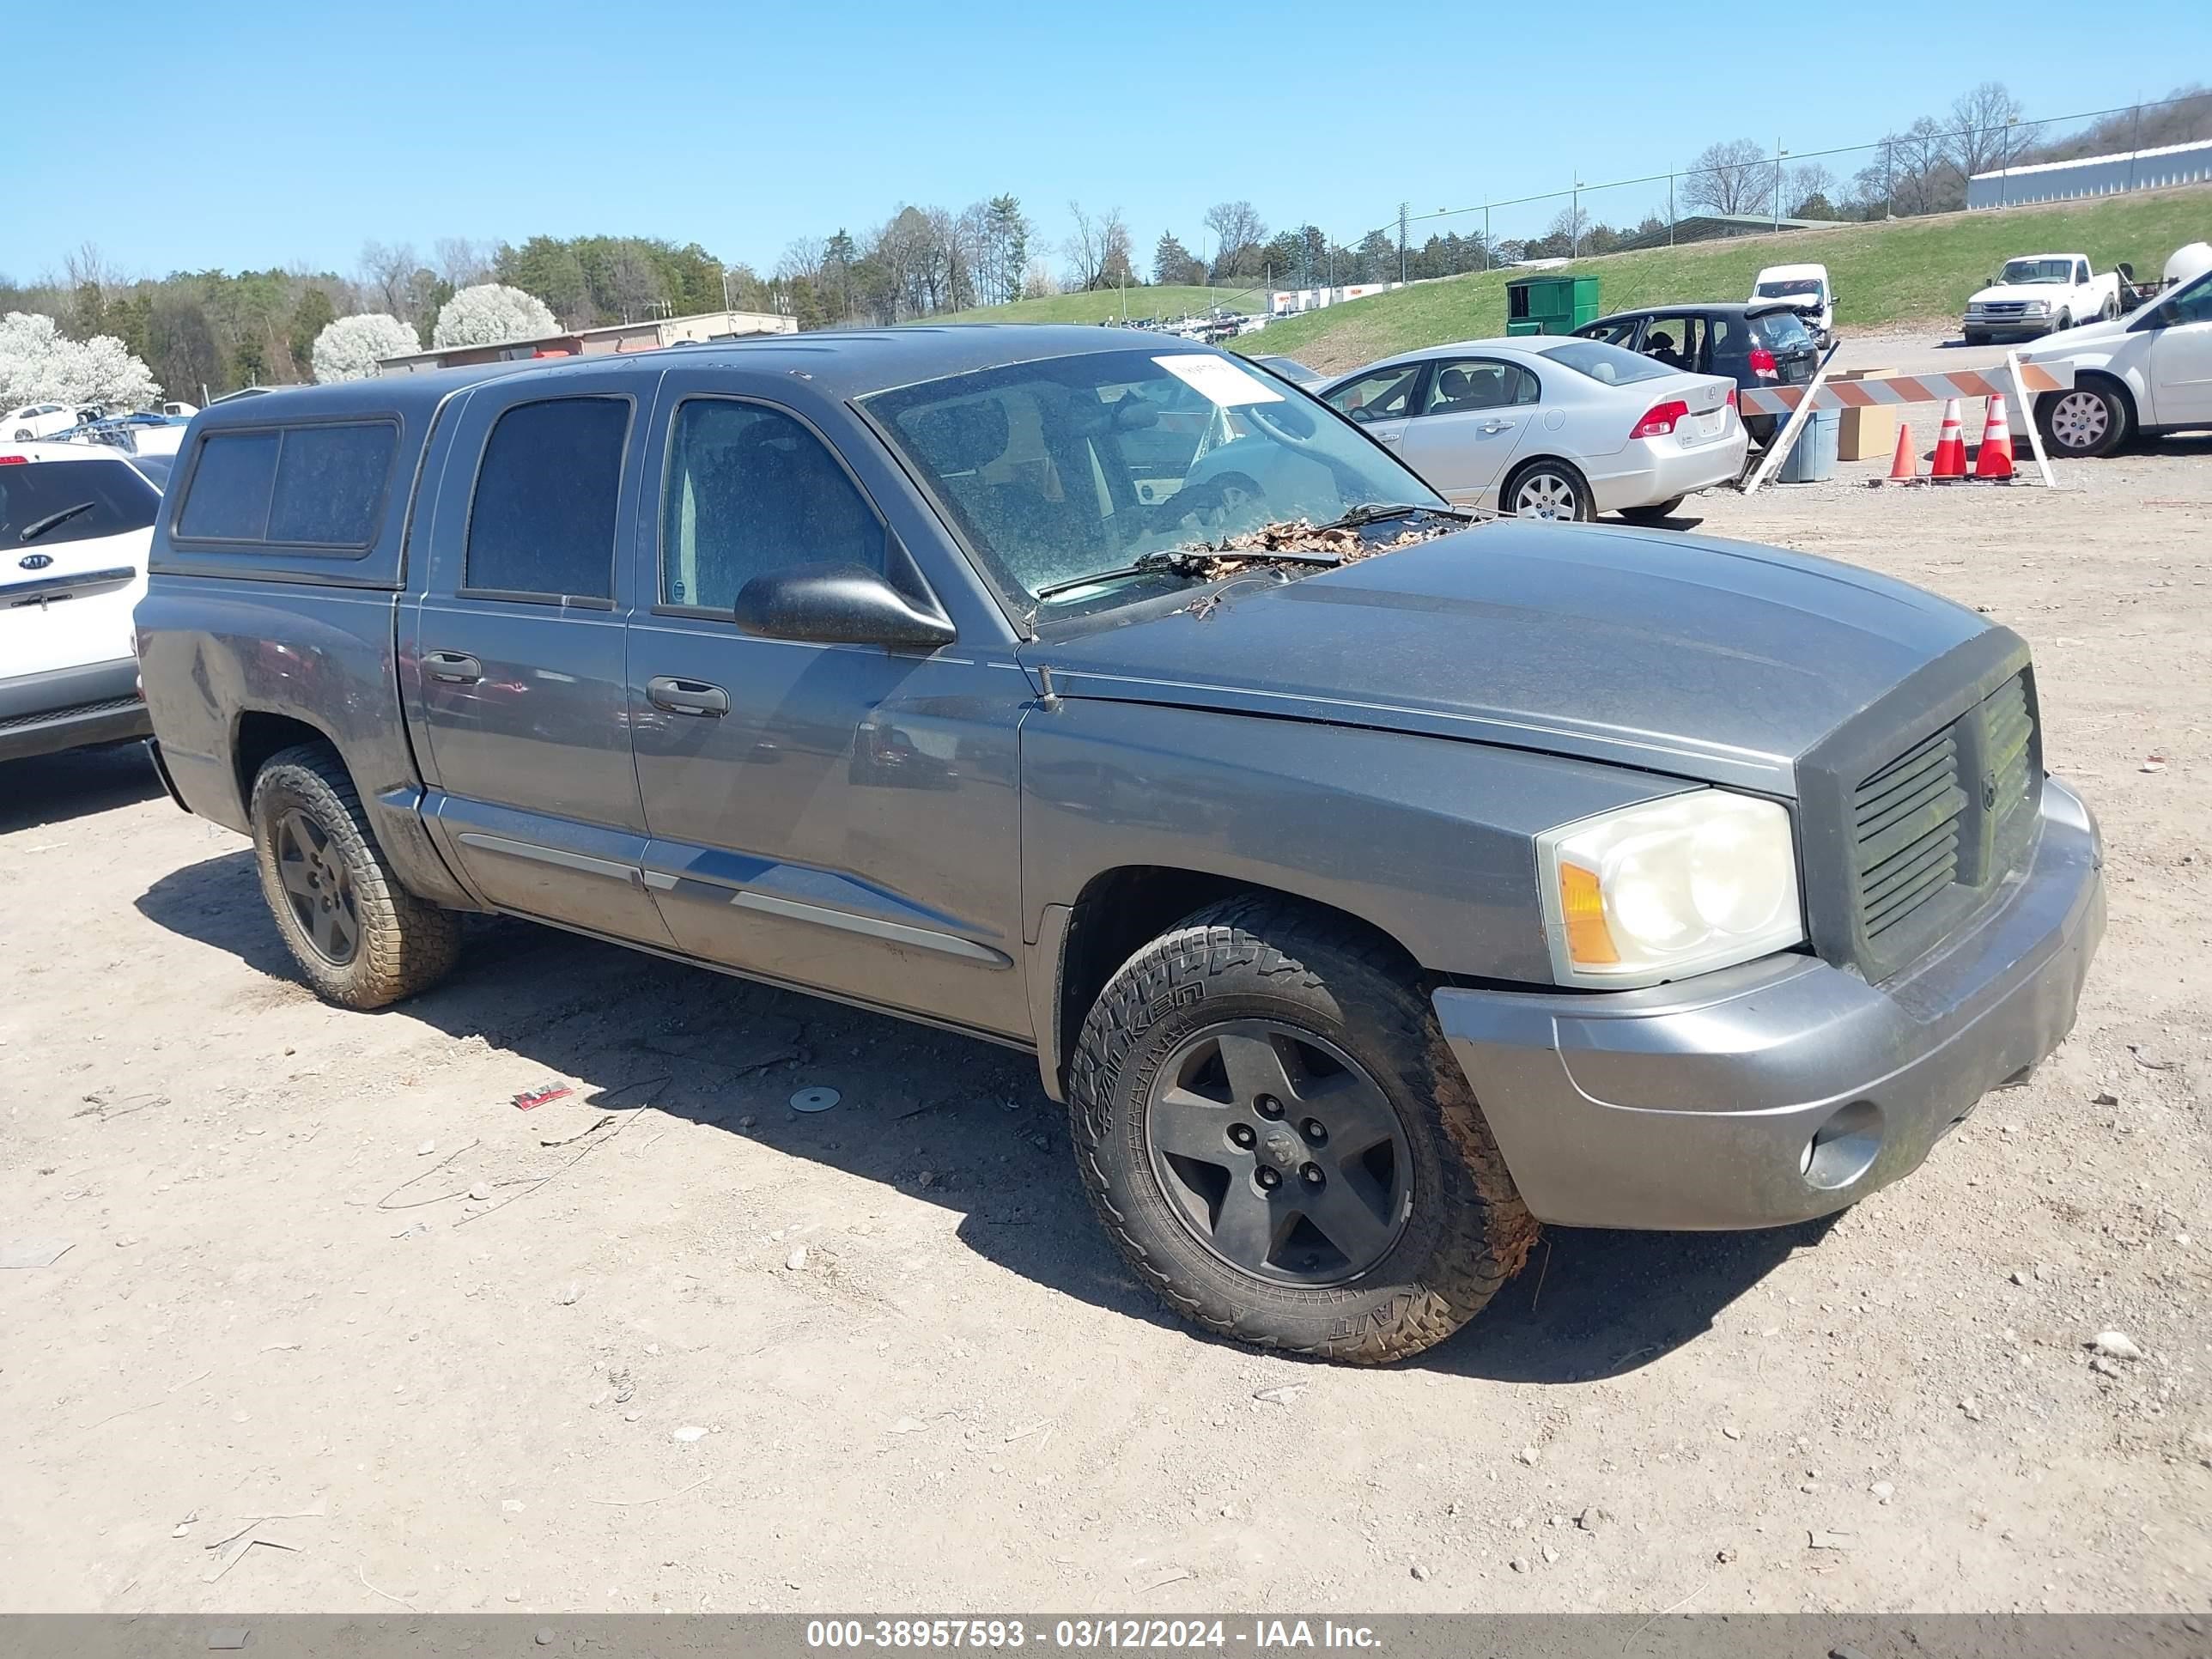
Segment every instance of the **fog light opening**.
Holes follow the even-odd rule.
[[[1839,1109],[1812,1135],[1801,1155],[1801,1173],[1808,1184],[1828,1191],[1849,1187],[1865,1175],[1880,1152],[1882,1133],[1881,1111],[1873,1102],[1860,1100]]]

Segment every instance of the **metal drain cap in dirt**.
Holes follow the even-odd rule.
[[[838,1090],[824,1087],[814,1087],[799,1091],[790,1097],[789,1104],[793,1110],[802,1113],[817,1113],[832,1109],[840,1103],[842,1097]]]

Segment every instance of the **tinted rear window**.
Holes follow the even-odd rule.
[[[146,528],[153,523],[160,499],[158,492],[120,459],[0,465],[0,547],[10,556],[3,568],[12,569],[17,557],[70,542],[96,538]]]
[[[380,422],[302,426],[276,430],[210,434],[203,441],[176,526],[180,538],[345,549],[365,548],[374,542],[381,522],[398,434],[394,425]]]
[[[617,498],[630,410],[627,399],[578,397],[521,404],[501,414],[491,430],[477,475],[469,526],[464,583],[471,590],[557,597],[610,599]]]
[[[1680,371],[1676,368],[1597,340],[1573,339],[1563,344],[1544,348],[1544,356],[1608,386],[1627,385],[1662,377]]]
[[[1771,351],[1784,352],[1811,349],[1814,343],[1810,335],[1798,314],[1793,312],[1777,312],[1762,314],[1753,319],[1753,326],[1766,346]]]

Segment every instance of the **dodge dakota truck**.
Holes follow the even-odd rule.
[[[1133,1272],[1193,1322],[1250,1343],[1365,1363],[1413,1353],[1470,1320],[1524,1261],[1540,1222],[1647,1230],[1770,1227],[1835,1212],[1911,1172],[1989,1090],[2024,1077],[2067,1035],[2104,918],[2100,835],[2082,800],[2046,770],[2036,674],[2025,644],[1972,611],[1871,573],[1783,551],[1654,532],[1463,518],[1367,434],[1287,381],[1207,348],[1085,328],[920,328],[782,337],[550,366],[502,364],[270,393],[197,416],[159,521],[137,632],[158,769],[179,804],[250,837],[274,924],[321,995],[362,1010],[428,990],[456,964],[459,912],[502,912],[1035,1052],[1044,1091],[1067,1105],[1079,1177]]]

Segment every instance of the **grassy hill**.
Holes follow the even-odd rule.
[[[2081,203],[1961,214],[1617,254],[1561,269],[1601,278],[1601,304],[1607,312],[1673,301],[1747,298],[1757,270],[1771,263],[1814,261],[1826,264],[1839,295],[1838,330],[1860,331],[1960,318],[1966,301],[2008,257],[2045,251],[2087,253],[2100,270],[2127,260],[2144,280],[2154,280],[2176,246],[2212,237],[2212,188],[2199,187]],[[1240,351],[1291,356],[1328,373],[1398,352],[1457,339],[1493,337],[1504,333],[1506,270],[1431,282],[1285,319],[1235,342]]]
[[[1124,292],[1110,289],[1060,295],[939,315],[926,319],[932,323],[1020,322],[1094,325],[1123,317]],[[1266,294],[1261,287],[1228,288],[1151,286],[1129,288],[1125,294],[1128,318],[1175,319],[1203,312],[1218,304],[1231,311],[1256,313],[1265,309]]]

